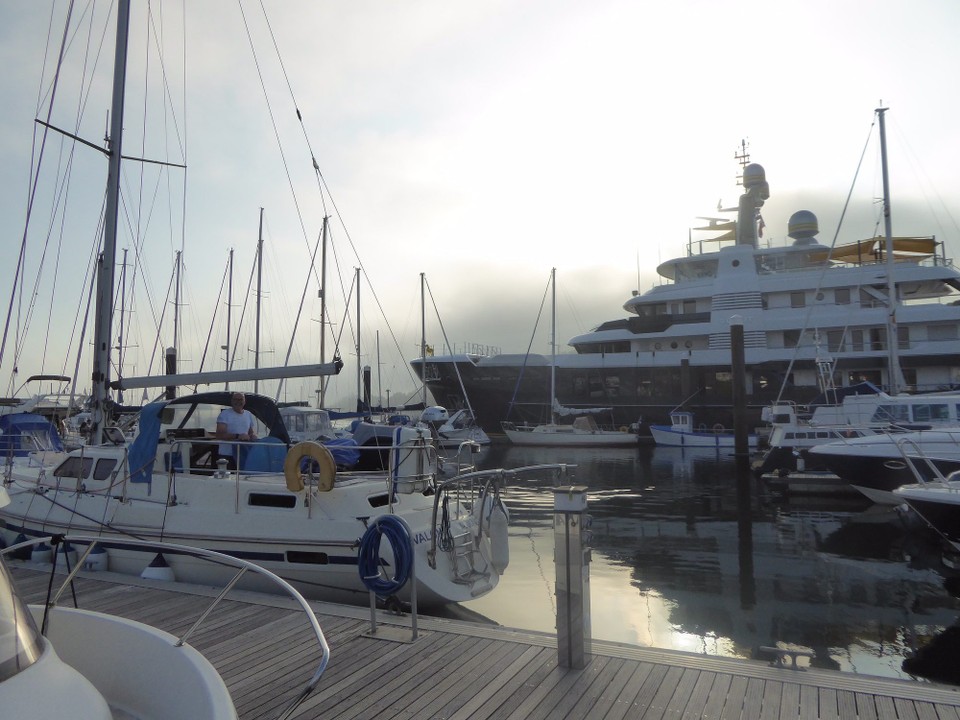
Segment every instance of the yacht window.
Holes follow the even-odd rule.
[[[851,297],[849,288],[837,288],[834,292],[834,298],[836,304],[841,305],[850,304]]]
[[[922,405],[917,405],[913,407],[913,420],[916,422],[925,422],[933,420],[945,420],[949,419],[949,407],[945,404],[924,404]]]
[[[801,308],[805,306],[805,292],[790,292],[791,303],[791,307],[796,308]]]
[[[872,422],[881,422],[885,423],[894,422],[909,422],[909,408],[905,405],[881,405],[875,411],[872,418]]]
[[[816,438],[821,439],[829,438],[830,437],[830,433],[825,431],[818,431],[816,434]]]
[[[851,331],[851,350],[856,351],[863,351],[863,330],[856,329]]]
[[[100,481],[105,480],[109,477],[116,465],[116,459],[112,458],[102,458],[96,461],[93,477],[93,479]]]
[[[683,303],[683,314],[691,314],[696,312],[696,300],[684,300]]]
[[[834,352],[843,351],[843,347],[844,331],[838,330],[829,330],[827,333],[828,351]]]
[[[793,432],[786,432],[785,435],[786,439],[789,440],[795,439],[797,434]]]
[[[68,457],[54,472],[54,477],[61,477],[83,479],[89,476],[93,463],[93,458],[89,457],[82,458],[78,457]]]

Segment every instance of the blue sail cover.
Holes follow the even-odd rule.
[[[142,408],[139,418],[139,431],[135,439],[131,444],[128,450],[128,460],[131,482],[151,482],[153,469],[156,458],[161,422],[161,411],[168,403],[164,401],[148,404]]]
[[[30,413],[11,413],[0,417],[0,454],[4,457],[25,457],[31,452],[41,450],[63,451],[64,449],[60,436],[53,424],[46,418],[38,414]]]

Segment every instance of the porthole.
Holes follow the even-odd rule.
[[[824,293],[822,292],[818,292],[816,295],[816,300],[818,301],[822,301],[824,298]]]
[[[678,348],[678,344],[676,341],[672,341],[674,342],[671,342],[671,349],[676,349]]]
[[[732,266],[736,268],[737,267],[739,267],[740,263],[740,261],[736,259],[735,258],[732,262]]]

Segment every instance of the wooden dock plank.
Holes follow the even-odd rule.
[[[572,720],[586,716],[572,714],[573,709],[584,695],[586,695],[612,659],[607,657],[591,657],[583,669],[569,669],[566,676],[560,683],[565,685],[562,694],[557,697],[557,701],[551,705],[550,701],[545,701],[528,716],[530,720],[539,720],[568,718]]]
[[[708,693],[708,697],[701,713],[702,720],[719,720],[722,714],[723,708],[729,697],[729,692],[733,678],[730,674],[724,673],[716,673],[714,677],[713,683]]]
[[[799,716],[800,708],[800,686],[794,683],[787,682],[782,685],[778,717],[783,718],[794,718]],[[856,710],[848,717],[852,718],[856,717]]]
[[[332,650],[331,662],[317,689],[297,711],[299,720],[334,717],[346,720],[506,720],[513,718],[527,720],[624,720],[628,718],[745,718],[844,720],[960,720],[960,689],[933,683],[893,680],[814,669],[802,673],[770,668],[767,664],[596,641],[584,670],[558,668],[556,640],[544,634],[434,618],[421,617],[421,637],[411,644],[364,636],[369,617],[364,609],[317,604],[319,619]],[[295,698],[320,659],[305,619],[288,600],[239,591],[222,602],[188,641],[216,666],[230,690],[241,720],[273,720]],[[132,579],[118,581],[113,573],[81,573],[74,585],[79,607],[122,615],[175,634],[185,631],[208,606],[216,591],[208,587],[175,584],[153,588],[154,583]],[[11,570],[18,588],[29,602],[44,603],[50,574],[14,565]],[[378,622],[402,628],[410,620],[378,612]],[[73,606],[73,592],[61,596],[61,605]]]
[[[612,658],[600,671],[587,690],[583,692],[566,714],[566,718],[573,718],[592,717],[596,716],[598,702],[606,689],[624,668],[625,664],[621,659]]]

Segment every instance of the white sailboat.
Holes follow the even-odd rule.
[[[236,444],[237,470],[227,471],[226,460],[216,461],[219,442],[209,432],[218,411],[230,405],[230,392],[203,393],[148,404],[139,414],[139,433],[133,442],[109,426],[110,391],[286,377],[322,376],[340,372],[340,360],[319,365],[186,374],[110,380],[113,293],[129,0],[121,0],[118,15],[107,218],[97,305],[91,443],[70,453],[56,468],[6,465],[2,481],[11,502],[0,510],[0,532],[7,543],[59,533],[79,533],[100,538],[114,570],[139,574],[153,557],[130,540],[171,541],[254,561],[285,579],[309,597],[364,602],[369,590],[406,599],[415,593],[421,606],[460,602],[480,597],[495,588],[508,563],[507,516],[501,497],[502,485],[519,471],[489,471],[439,481],[435,450],[425,428],[396,427],[387,446],[372,448],[387,464],[374,472],[339,473],[329,450],[313,441],[293,444],[273,399],[248,394],[247,407],[259,421],[259,440]],[[209,584],[229,583],[231,571],[199,566],[187,555],[174,555],[168,560],[176,578]],[[361,540],[370,532],[384,533],[372,556],[380,560],[365,567]]]
[[[591,408],[575,409],[562,407],[556,399],[556,292],[555,276],[556,269],[552,267],[550,276],[551,294],[551,348],[550,393],[552,422],[538,425],[519,425],[507,421],[501,422],[501,427],[511,443],[518,445],[546,446],[617,447],[638,445],[638,436],[635,430],[625,427],[618,430],[604,430],[598,426],[592,415],[598,412],[608,412],[610,408]],[[578,415],[571,424],[560,424],[555,421],[561,415]]]
[[[81,567],[94,565],[97,554],[96,539],[71,536],[63,538],[39,538],[0,550],[0,649],[0,704],[6,717],[48,719],[71,717],[89,720],[111,720],[122,718],[236,720],[237,713],[228,688],[215,667],[187,641],[222,600],[225,593],[214,599],[205,613],[178,638],[154,627],[116,615],[57,605]],[[286,711],[289,715],[315,688],[329,661],[330,651],[314,612],[304,598],[278,578],[253,564],[215,553],[167,544],[153,545],[132,540],[150,552],[187,552],[198,560],[232,568],[238,577],[248,572],[257,573],[291,596],[305,613],[321,651],[321,661]],[[6,558],[24,555],[52,558],[49,542],[57,548],[56,562],[62,569],[66,557],[82,547],[87,550],[73,561],[66,576],[60,575],[58,587],[51,582],[46,604],[25,605],[6,566]],[[0,486],[0,507],[10,499]],[[305,679],[311,669],[303,668]]]

